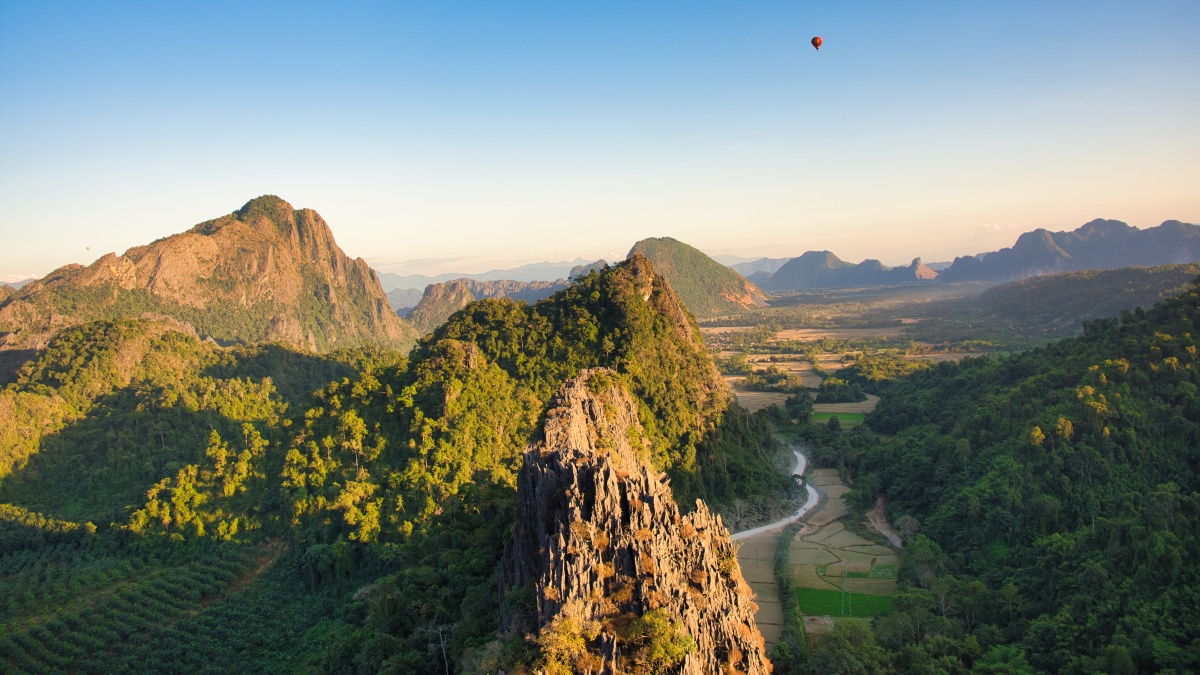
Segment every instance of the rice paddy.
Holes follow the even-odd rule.
[[[873,617],[891,611],[892,600],[890,596],[864,594],[860,593],[806,588],[797,588],[796,593],[802,611],[807,615]]]
[[[895,593],[899,557],[896,549],[866,539],[846,529],[842,519],[849,514],[843,496],[851,489],[842,482],[836,469],[818,469],[808,472],[807,481],[822,491],[826,498],[819,509],[808,516],[803,528],[789,541],[777,540],[775,532],[744,539],[738,557],[744,576],[754,591],[759,608],[755,619],[769,648],[779,640],[783,622],[782,606],[772,572],[776,545],[787,547],[788,570],[803,618],[806,636],[829,631],[836,622],[849,620],[868,621],[891,610],[892,597]],[[879,399],[873,395],[869,401],[856,404],[831,404],[814,406],[813,420],[820,422],[836,414],[844,427],[859,424]],[[742,406],[754,409],[781,402],[787,395],[739,391],[736,387],[736,378],[728,377]]]
[[[863,423],[865,415],[861,413],[814,412],[811,417],[811,421],[814,423],[826,424],[831,417],[837,417],[841,427],[852,427],[857,426]]]
[[[891,611],[891,597],[896,593],[896,575],[900,559],[895,550],[866,539],[846,529],[841,519],[848,514],[843,497],[849,489],[840,479],[835,469],[820,469],[810,472],[808,481],[825,492],[827,498],[821,509],[811,516],[804,527],[787,546],[790,573],[804,619],[806,634],[831,630],[834,620],[851,617],[866,619]]]
[[[778,539],[778,532],[769,532],[742,540],[738,553],[738,561],[744,578],[755,594],[755,602],[759,607],[755,614],[756,623],[763,636],[764,640],[769,648],[778,641],[782,630],[783,616],[779,595],[779,589],[774,576],[774,562]]]

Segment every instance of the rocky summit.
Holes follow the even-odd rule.
[[[733,544],[721,520],[698,499],[694,512],[682,516],[664,477],[646,463],[644,443],[634,402],[612,370],[592,369],[565,383],[557,392],[544,423],[542,438],[527,451],[518,478],[518,517],[501,566],[502,629],[537,635],[541,672],[561,672],[563,667],[579,673],[655,672],[710,673],[724,672],[769,673],[763,639],[755,624],[753,594],[741,574]]]
[[[222,342],[282,342],[314,352],[365,344],[407,348],[415,341],[416,331],[392,311],[376,276],[363,259],[350,259],[338,246],[327,223],[313,210],[294,208],[279,197],[265,196],[253,199],[234,213],[199,224],[187,231],[127,250],[123,255],[109,253],[87,266],[68,265],[0,300],[0,348],[40,349],[61,328],[95,320],[168,317],[191,327],[198,335]]]

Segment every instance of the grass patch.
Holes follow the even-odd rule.
[[[852,547],[870,545],[870,543],[852,532],[843,530],[829,537],[825,538],[823,542],[826,546],[843,550],[848,554],[855,559],[869,559],[876,556],[870,553],[866,553],[849,550]],[[849,556],[842,556],[841,557],[846,558]]]
[[[865,413],[841,412],[814,412],[811,416],[811,422],[816,423],[827,423],[830,418],[836,416],[839,420],[841,427],[851,427],[863,424]]]
[[[873,565],[869,573],[869,578],[874,578],[893,579],[897,577],[898,569],[897,565]]]
[[[874,617],[890,612],[892,608],[892,598],[887,596],[871,595],[849,592],[844,594],[840,591],[803,588],[796,588],[795,592],[802,612],[807,615]]]
[[[839,562],[839,558],[828,550],[823,548],[796,548],[789,552],[791,563],[796,564],[818,565],[823,567]]]
[[[893,596],[896,591],[896,579],[850,578],[844,580],[847,592],[875,596]],[[842,580],[838,580],[834,587],[840,587]]]

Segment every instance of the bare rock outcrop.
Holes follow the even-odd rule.
[[[350,259],[338,246],[327,223],[312,209],[296,209],[276,196],[254,198],[236,212],[195,226],[190,230],[130,249],[120,256],[109,253],[87,266],[67,265],[22,288],[0,304],[0,333],[6,334],[0,348],[41,348],[61,328],[90,321],[153,315],[173,318],[194,328],[197,333],[227,342],[287,341],[297,347],[326,351],[346,346],[373,344],[407,348],[418,338],[414,329],[392,311],[376,276],[363,259]]]
[[[542,633],[543,659],[554,657],[545,651],[565,642],[545,639],[546,632],[579,627],[574,644],[586,644],[586,654],[572,657],[575,672],[606,673],[660,669],[664,663],[647,664],[646,634],[637,634],[638,623],[651,614],[668,621],[688,653],[672,663],[671,673],[770,673],[762,636],[755,625],[753,593],[741,576],[733,543],[720,519],[698,500],[695,511],[682,517],[664,477],[645,463],[642,433],[633,401],[612,371],[595,368],[564,384],[556,395],[544,425],[543,439],[529,448],[518,476],[518,520],[502,561],[500,594],[505,598],[501,629]],[[532,589],[533,605],[513,601]]]
[[[483,281],[466,278],[428,285],[421,299],[407,317],[423,334],[431,332],[457,311],[474,301],[490,298],[507,298],[532,304],[565,288],[570,284],[565,280],[528,282],[508,280],[495,280]]]

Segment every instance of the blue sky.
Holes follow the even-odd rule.
[[[713,254],[792,256],[826,248],[849,260],[941,260],[1009,245],[1022,230],[1074,228],[1095,217],[1117,218],[1144,228],[1172,218],[1200,224],[1200,2],[815,3],[218,3],[28,2],[1,0],[0,5],[0,275],[38,274],[173,234],[267,192],[322,213],[345,251],[387,271],[473,271],[534,261],[623,256],[634,240],[671,235]],[[817,33],[826,41],[818,53],[807,42]]]

